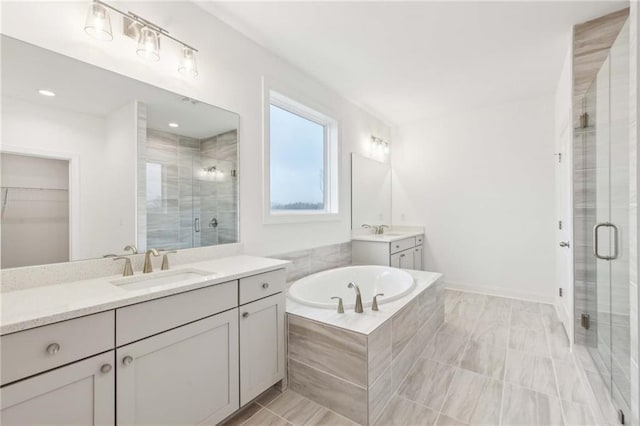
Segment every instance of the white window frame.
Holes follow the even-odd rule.
[[[281,90],[274,90],[265,84],[263,104],[264,115],[263,122],[263,220],[265,224],[295,223],[340,220],[339,205],[339,173],[340,167],[339,122],[317,106],[310,107],[311,102],[302,103],[283,94]],[[271,169],[270,146],[270,110],[271,104],[306,119],[321,125],[325,128],[324,153],[324,210],[271,210]]]

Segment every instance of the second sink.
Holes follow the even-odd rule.
[[[110,283],[126,290],[137,290],[152,287],[162,286],[170,284],[178,284],[191,281],[203,281],[215,275],[214,273],[198,269],[189,268],[177,270],[160,272],[129,277],[110,281]]]

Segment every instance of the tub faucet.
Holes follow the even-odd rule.
[[[353,288],[356,294],[355,311],[357,313],[363,313],[363,309],[361,293],[358,286],[352,282],[348,283],[348,288]]]

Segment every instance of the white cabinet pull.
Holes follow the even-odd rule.
[[[60,345],[57,343],[53,343],[49,345],[48,345],[46,349],[47,353],[51,355],[53,355],[60,351]]]
[[[109,364],[105,364],[101,366],[100,370],[103,374],[107,374],[108,373],[112,370],[112,366]]]
[[[124,365],[128,366],[129,365],[133,362],[133,357],[131,356],[125,356],[122,361]]]

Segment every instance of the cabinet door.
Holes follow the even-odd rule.
[[[1,406],[0,422],[3,426],[20,425],[58,425],[62,426],[73,425],[115,425],[115,385],[114,350],[33,377],[4,387],[0,391]]]
[[[403,269],[414,269],[414,260],[413,249],[410,249],[391,255],[390,259],[391,259],[390,263],[392,267]]]
[[[245,404],[276,383],[284,378],[285,357],[284,350],[285,297],[283,292],[275,295],[244,305],[240,307],[240,371],[241,405]]]
[[[119,425],[178,425],[215,424],[239,408],[238,397],[238,310],[237,308],[197,321],[117,349],[117,419]]]
[[[414,257],[414,269],[417,270],[423,270],[423,246],[418,246],[414,248],[414,253],[413,251]]]

